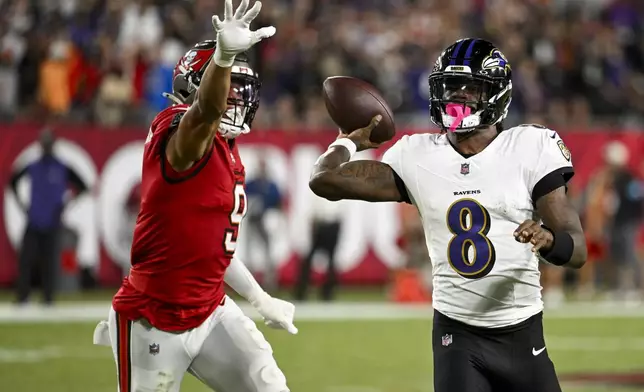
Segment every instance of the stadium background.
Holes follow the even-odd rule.
[[[297,263],[308,250],[313,200],[306,183],[312,162],[336,134],[321,102],[320,85],[327,75],[353,75],[378,85],[395,111],[399,134],[432,131],[427,112],[427,73],[441,49],[460,37],[475,36],[491,39],[505,52],[514,70],[513,106],[506,124],[542,123],[558,131],[571,149],[577,172],[569,190],[586,221],[597,209],[593,184],[606,173],[605,147],[616,140],[628,151],[628,168],[636,180],[644,175],[641,157],[644,147],[644,3],[636,0],[416,0],[267,0],[257,25],[276,25],[279,34],[255,48],[251,56],[263,80],[262,101],[253,132],[240,140],[249,178],[254,176],[260,160],[265,160],[271,177],[287,197],[284,211],[268,216],[274,258],[279,265],[284,296],[288,298]],[[101,318],[126,266],[131,218],[136,205],[140,153],[150,119],[167,104],[160,92],[169,91],[172,68],[181,55],[197,40],[213,37],[209,16],[222,11],[222,1],[0,0],[0,181],[7,185],[12,172],[38,157],[37,137],[42,129],[52,129],[59,138],[56,154],[79,172],[93,191],[70,203],[63,220],[75,239],[61,253],[59,302],[52,308],[13,306],[11,289],[17,269],[16,254],[26,221],[7,186],[2,196],[0,240],[0,378],[6,391],[114,391],[113,365],[108,350],[91,346],[92,322]],[[300,304],[300,335],[293,337],[266,331],[294,391],[431,391],[430,311],[426,305],[391,305],[402,273],[428,267],[409,265],[403,229],[414,226],[414,216],[395,204],[342,203],[342,229],[337,255],[342,282],[337,302]],[[564,380],[565,391],[615,391],[644,389],[644,312],[641,307],[641,285],[621,286],[604,277],[643,272],[606,253],[598,265],[596,292],[584,296],[573,275],[564,277],[567,299],[545,313],[548,348]],[[242,231],[240,253],[260,279],[264,268],[261,251],[252,246],[253,239]],[[609,238],[614,223],[609,217],[601,221],[600,239]],[[186,391],[204,391],[199,384],[189,379]],[[544,276],[553,276],[555,290],[561,275],[550,268]],[[21,196],[28,195],[28,180],[19,186]]]

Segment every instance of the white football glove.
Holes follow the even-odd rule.
[[[232,0],[225,0],[224,20],[222,22],[217,15],[212,17],[212,23],[217,34],[217,42],[214,57],[215,64],[221,67],[231,67],[237,54],[244,52],[263,39],[273,36],[277,30],[273,26],[265,27],[255,31],[251,31],[249,27],[251,22],[257,17],[261,9],[261,1],[256,1],[252,8],[248,11],[249,0],[243,0],[233,15],[233,9]]]
[[[283,329],[292,334],[297,334],[298,330],[293,323],[295,307],[292,303],[271,296],[266,293],[264,293],[249,303],[251,304],[263,318],[266,325],[272,328],[279,329]]]

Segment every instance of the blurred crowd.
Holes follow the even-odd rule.
[[[554,127],[584,129],[596,127],[644,129],[644,1],[633,0],[264,0],[264,10],[254,26],[275,25],[279,34],[255,48],[252,56],[263,80],[262,105],[254,128],[305,129],[327,128],[330,124],[320,96],[321,83],[326,76],[342,74],[360,77],[379,86],[395,111],[399,126],[428,127],[426,74],[442,49],[455,40],[469,35],[490,39],[502,49],[514,67],[514,97],[510,122],[544,122]],[[144,125],[155,112],[169,104],[160,94],[170,89],[172,68],[185,51],[197,41],[214,37],[210,17],[223,12],[223,0],[0,0],[0,116],[5,122],[29,118],[98,123],[105,126]]]

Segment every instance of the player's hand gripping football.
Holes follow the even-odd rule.
[[[533,246],[531,250],[535,253],[541,251],[546,252],[552,248],[554,241],[553,234],[548,230],[544,228],[538,223],[532,220],[528,219],[521,224],[514,233],[514,236],[517,241],[523,243],[529,243]]]
[[[341,131],[336,139],[347,138],[355,143],[357,147],[357,151],[361,151],[376,148],[383,144],[381,143],[375,143],[370,140],[371,133],[378,125],[382,119],[382,115],[377,115],[372,118],[370,123],[366,127],[354,130],[348,134],[346,134]]]
[[[256,1],[252,8],[248,9],[249,4],[249,0],[242,0],[237,10],[233,13],[233,7],[232,0],[225,0],[224,20],[223,21],[216,15],[212,17],[212,23],[217,34],[217,44],[214,56],[215,64],[221,67],[231,67],[237,54],[244,52],[263,39],[273,36],[277,30],[272,26],[262,28],[255,31],[250,30],[250,23],[258,16],[262,5],[260,1]]]
[[[275,298],[265,293],[251,302],[251,304],[263,318],[266,325],[275,329],[283,329],[292,334],[297,334],[298,330],[293,323],[295,307],[292,303],[276,298]]]

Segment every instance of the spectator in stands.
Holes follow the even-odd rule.
[[[427,127],[427,72],[442,46],[460,37],[479,36],[496,42],[516,66],[514,104],[507,122],[516,123],[548,115],[560,120],[562,111],[568,113],[570,126],[600,127],[615,124],[636,128],[644,125],[644,47],[641,43],[641,27],[644,23],[644,2],[631,0],[611,1],[560,1],[470,0],[448,2],[405,0],[351,1],[273,0],[268,14],[262,16],[261,25],[275,25],[281,33],[269,42],[259,45],[252,53],[264,78],[263,103],[257,120],[263,129],[294,128],[301,123],[312,129],[330,125],[319,95],[320,84],[327,76],[341,74],[356,76],[375,84],[382,91],[395,112],[398,127]],[[85,62],[91,58],[101,76],[114,76],[112,64],[121,65],[119,80],[129,85],[131,104],[127,116],[109,116],[112,121],[143,125],[148,120],[147,111],[168,103],[158,97],[159,79],[167,76],[170,60],[210,33],[210,17],[222,3],[213,0],[187,1],[178,0],[66,1],[61,9],[55,1],[32,2],[25,0],[0,1],[0,83],[10,86],[0,92],[0,112],[15,109],[15,89],[6,75],[19,63],[19,101],[23,110],[34,103],[34,85],[41,84],[41,98],[53,113],[67,113],[70,102],[79,102],[79,109],[90,113],[94,103],[77,95],[91,96],[77,85],[96,83],[97,75],[87,72],[74,73],[74,59],[63,56],[62,41]],[[64,85],[64,68],[71,72],[68,89],[56,89],[53,85]],[[56,77],[39,81],[38,70]],[[266,115],[283,108],[288,109],[285,116]],[[559,100],[554,107],[548,103]]]
[[[111,128],[117,127],[123,123],[132,102],[134,93],[131,82],[125,77],[122,68],[118,65],[114,64],[104,77],[100,85],[96,99],[95,113],[95,117],[98,123],[106,127]]]
[[[59,36],[54,39],[49,46],[46,59],[41,63],[39,79],[40,83],[39,90],[39,97],[41,103],[47,111],[57,117],[65,116],[70,110],[72,101],[70,80],[69,79],[71,53],[72,51],[71,42],[64,37],[64,33],[61,32]]]
[[[79,193],[85,192],[88,188],[76,172],[54,155],[54,145],[55,141],[53,133],[47,129],[41,133],[40,144],[43,152],[41,157],[13,174],[11,181],[11,188],[19,204],[27,215],[27,225],[20,249],[17,288],[17,304],[27,303],[31,290],[32,274],[34,270],[40,272],[40,280],[43,291],[43,300],[46,305],[52,305],[54,298],[54,293],[58,269],[59,245],[59,236],[61,228],[61,219],[70,185]],[[18,183],[25,176],[29,177],[31,184],[30,202],[28,206],[22,201],[18,194]]]

